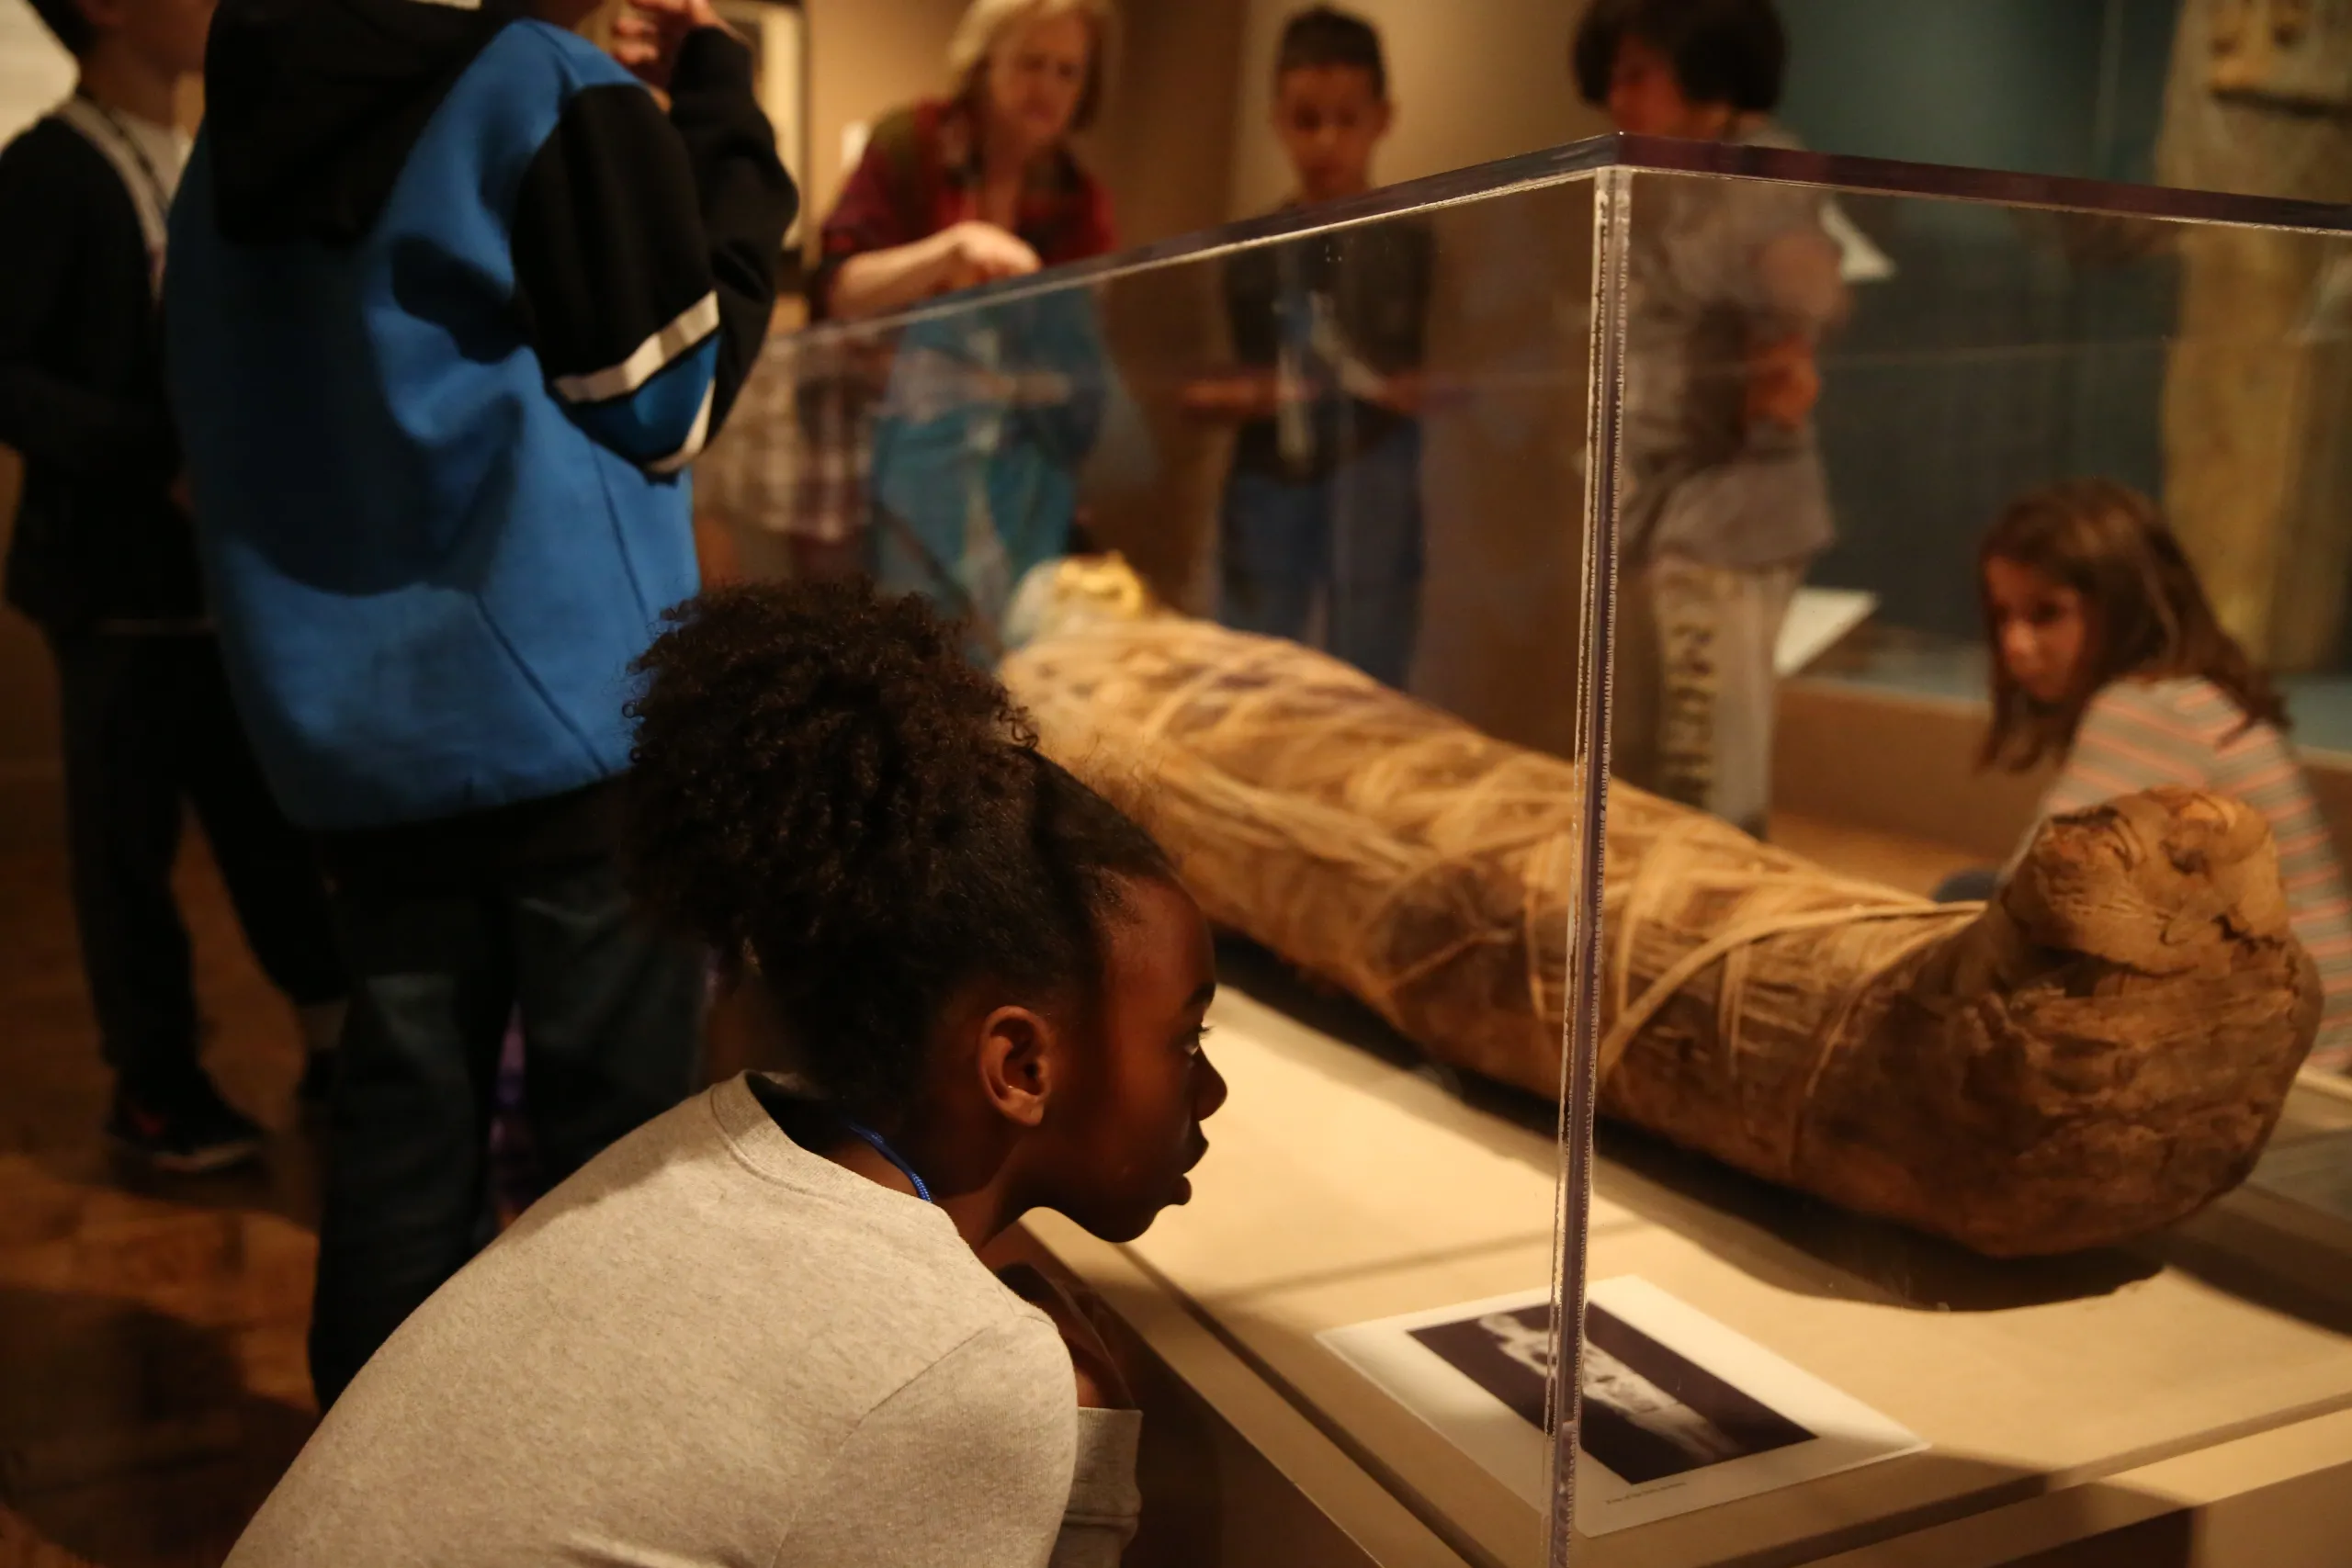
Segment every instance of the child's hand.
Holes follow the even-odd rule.
[[[1282,400],[1280,378],[1271,370],[1247,370],[1196,378],[1185,384],[1180,394],[1182,406],[1189,413],[1220,419],[1250,420],[1274,417]]]
[[[1408,418],[1417,417],[1424,412],[1430,400],[1428,378],[1422,371],[1410,370],[1385,377],[1370,400],[1385,410]]]
[[[714,28],[738,37],[711,6],[709,0],[628,0],[629,9],[616,17],[613,27],[612,55],[627,69],[654,88],[667,91],[679,50],[689,34],[702,28]]]
[[[1017,1264],[1000,1271],[999,1279],[1016,1294],[1046,1313],[1061,1334],[1072,1359],[1079,1405],[1085,1408],[1132,1409],[1136,1404],[1114,1357],[1086,1308],[1033,1265]]]
[[[1802,333],[1763,345],[1750,355],[1746,408],[1748,424],[1764,423],[1792,431],[1800,429],[1819,399],[1821,381],[1812,344]]]
[[[929,242],[934,247],[935,292],[949,292],[1009,277],[1025,276],[1039,270],[1042,263],[1035,252],[1017,236],[995,225],[969,220],[943,230]]]

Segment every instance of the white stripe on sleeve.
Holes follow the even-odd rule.
[[[670,323],[656,331],[618,364],[598,371],[556,378],[552,384],[557,393],[569,402],[582,404],[605,401],[634,393],[663,368],[715,332],[719,324],[719,309],[715,291],[707,293]]]

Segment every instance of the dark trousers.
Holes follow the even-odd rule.
[[[1423,568],[1423,526],[1420,491],[1421,438],[1419,425],[1406,424],[1375,446],[1349,457],[1325,478],[1295,482],[1267,474],[1238,469],[1227,483],[1222,516],[1220,621],[1234,629],[1296,640],[1306,639],[1317,595],[1323,599],[1329,652],[1397,690],[1407,683],[1418,637]]]
[[[499,1059],[510,1017],[519,1012],[525,1044],[525,1099],[532,1140],[544,1180],[558,1183],[611,1142],[683,1100],[697,1084],[707,969],[699,949],[648,929],[635,914],[612,852],[514,856],[511,836],[473,818],[436,834],[435,825],[407,829],[367,857],[331,853],[336,914],[354,976],[353,1004],[334,1096],[310,1357],[321,1408],[332,1403],[401,1321],[469,1259],[481,1240]]]
[[[209,635],[124,635],[84,633],[51,639],[60,677],[72,895],[85,973],[107,1059],[129,1095],[162,1104],[197,1079],[199,1029],[188,941],[171,877],[187,806],[193,806],[253,953],[269,979],[299,1006],[337,1001],[347,988],[313,852],[270,796],[231,700],[216,641]]]

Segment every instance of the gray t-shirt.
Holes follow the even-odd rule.
[[[337,1403],[229,1558],[234,1568],[520,1568],[591,1563],[941,1568],[1113,1565],[1139,1510],[1132,1472],[1139,1416],[1078,1409],[1070,1359],[1050,1320],[996,1281],[937,1208],[882,1188],[793,1144],[739,1077],[685,1103],[619,1143],[543,1201],[405,1322]]]
[[[1788,236],[1811,235],[1828,244],[1819,189],[1745,178],[1660,174],[1645,175],[1634,183],[1626,333],[1622,554],[1636,566],[1670,552],[1724,569],[1751,570],[1804,560],[1830,543],[1832,529],[1826,481],[1811,422],[1795,430],[1746,419],[1749,355],[1756,345],[1795,333],[1814,334],[1823,323],[1789,315],[1768,298],[1759,264],[1767,246]],[[1798,147],[1788,132],[1768,122],[1735,139],[1744,145]]]

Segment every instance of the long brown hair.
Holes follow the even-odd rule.
[[[2099,690],[2120,679],[2204,678],[2230,696],[2249,726],[2261,721],[2284,730],[2290,721],[2269,679],[2220,624],[2192,567],[2154,502],[2135,490],[2108,479],[2074,479],[2030,492],[2010,503],[1987,532],[1978,553],[1978,589],[1992,660],[1993,716],[1978,763],[2023,770],[2071,748],[2085,710]],[[2083,665],[2067,697],[2056,704],[2036,703],[2009,677],[2000,654],[1999,629],[1985,584],[1984,565],[1996,558],[2030,570],[2080,594],[2086,624]]]

